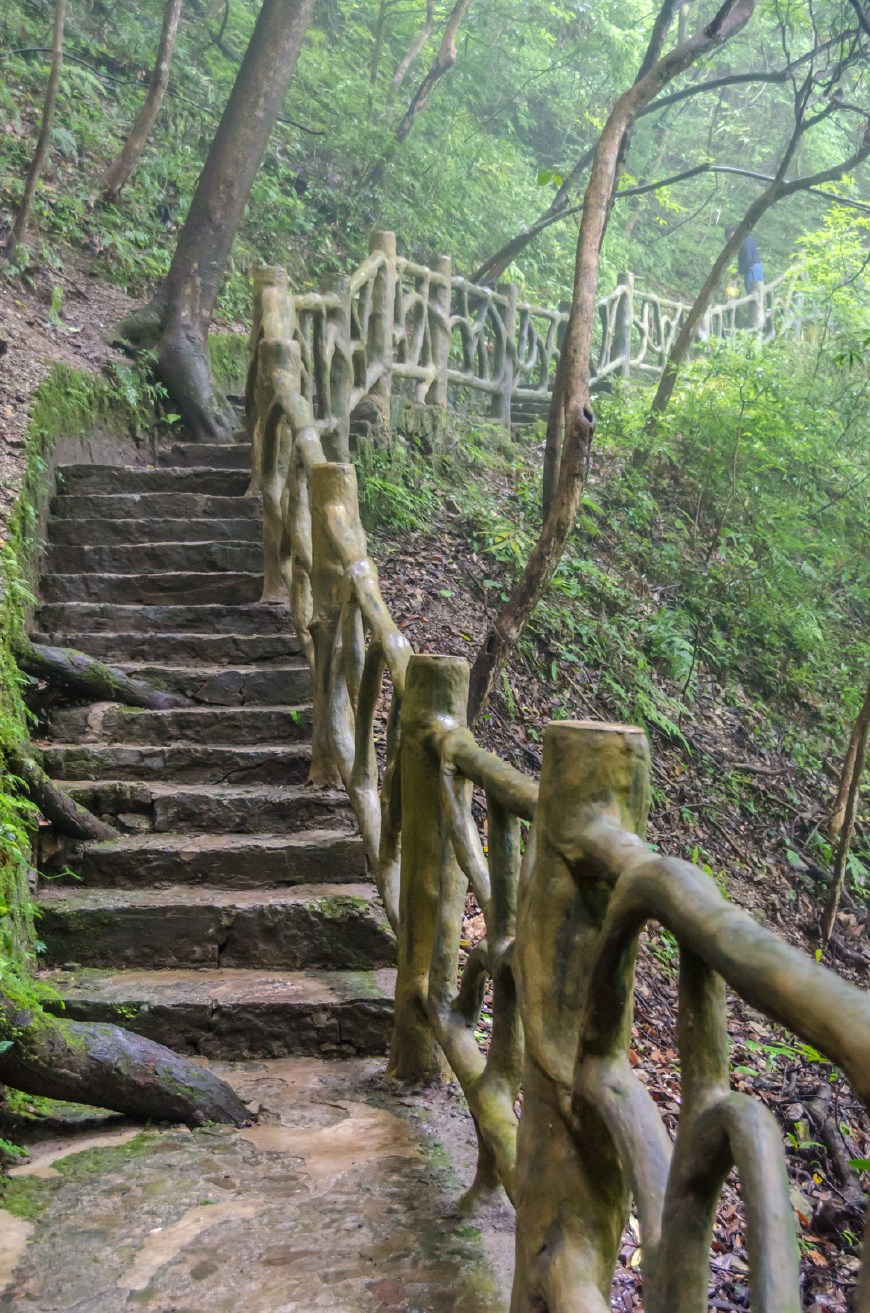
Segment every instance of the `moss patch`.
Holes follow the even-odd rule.
[[[239,395],[244,394],[248,363],[248,347],[246,335],[239,333],[218,333],[212,332],[209,336],[209,354],[213,375],[216,383],[226,394]]]

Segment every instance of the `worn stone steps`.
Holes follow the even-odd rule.
[[[280,836],[303,830],[347,829],[352,826],[352,814],[345,794],[306,786],[235,785],[99,779],[95,781],[64,781],[62,788],[76,800],[126,833],[202,831],[206,836],[233,834],[241,836],[260,834]],[[249,880],[250,872],[240,870],[240,879]]]
[[[392,1024],[393,970],[347,972],[310,970],[301,972],[215,968],[194,970],[47,973],[47,981],[61,994],[62,1004],[55,1005],[67,1018],[114,1022],[182,1052],[212,1057],[352,1056],[382,1053],[387,1047]]]
[[[152,466],[67,465],[60,468],[58,475],[58,488],[61,495],[92,496],[124,493],[141,494],[151,493],[194,494],[201,496],[240,498],[244,496],[250,481],[249,470],[232,470],[201,468],[164,468]]]
[[[298,639],[290,632],[291,622],[289,604],[192,604],[188,598],[180,604],[118,604],[103,602],[62,601],[40,605],[36,617],[36,627],[44,633],[53,635],[76,633],[173,634],[179,632],[217,636],[281,635],[296,643],[299,651]]]
[[[170,743],[154,746],[119,743],[111,745],[52,742],[41,748],[43,768],[57,781],[110,779],[144,781],[151,779],[185,782],[242,784],[246,783],[295,784],[305,781],[310,763],[310,747],[306,744],[231,745],[215,744]]]
[[[186,632],[145,634],[134,631],[123,633],[42,633],[37,631],[32,634],[33,642],[70,647],[105,662],[155,665],[171,653],[175,661],[186,666],[198,663],[214,667],[220,660],[230,667],[261,666],[286,666],[291,658],[300,656],[301,644],[293,633],[237,635],[217,633],[207,634],[191,634]]]
[[[310,697],[310,679],[308,667],[300,664],[258,666],[229,666],[158,664],[147,662],[121,662],[116,667],[136,678],[145,680],[164,690],[182,694],[200,702],[226,706],[239,705],[299,705]]]
[[[120,706],[106,702],[84,707],[59,708],[53,711],[50,722],[51,735],[69,742],[92,742],[158,745],[173,741],[200,743],[247,745],[307,741],[311,735],[311,705],[287,706],[202,706],[155,711]]]
[[[256,575],[262,572],[262,547],[259,542],[211,541],[187,542],[163,542],[156,540],[149,543],[97,544],[81,546],[60,544],[50,547],[45,555],[48,572],[83,573],[114,575],[138,575],[148,572],[193,574],[207,572],[249,573]]]
[[[397,946],[371,884],[319,884],[277,889],[228,890],[223,888],[170,886],[156,890],[52,888],[41,897],[40,933],[48,965],[149,968],[208,966],[252,968],[366,970],[394,965]]]
[[[232,443],[216,444],[176,442],[167,448],[159,450],[157,455],[158,465],[162,467],[169,466],[175,468],[198,467],[207,467],[211,469],[229,469],[250,471],[251,463],[251,446],[249,442],[238,441]]]
[[[259,520],[253,517],[234,516],[219,518],[186,517],[154,518],[79,517],[70,519],[53,519],[51,525],[52,553],[61,545],[65,549],[70,546],[81,547],[138,544],[193,542],[225,542],[262,544],[262,530]]]
[[[262,591],[262,577],[260,573],[234,571],[210,572],[169,571],[164,573],[128,574],[96,573],[46,573],[42,578],[42,597],[49,602],[72,601],[88,601],[131,605],[180,604],[196,599],[199,604],[243,605],[257,603]]]
[[[228,495],[167,490],[155,492],[140,491],[95,493],[58,492],[52,503],[52,514],[62,521],[73,519],[148,519],[161,520],[183,518],[239,518],[259,521],[262,511],[260,498],[243,496],[237,493]]]
[[[361,882],[366,876],[361,840],[354,834],[326,828],[273,833],[153,833],[128,835],[120,839],[68,846],[44,863],[44,870],[64,881],[81,880],[89,887],[134,889],[168,884],[205,885],[223,889],[263,889],[322,883],[340,884]]]

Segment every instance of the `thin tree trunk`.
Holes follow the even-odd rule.
[[[42,172],[48,148],[54,118],[60,74],[63,61],[63,46],[66,0],[57,0],[55,9],[52,56],[43,109],[41,126],[33,156],[27,174],[21,203],[13,224],[10,246],[12,250],[26,241],[35,191]]]
[[[858,756],[858,747],[865,723],[870,717],[870,683],[868,688],[863,705],[853,726],[842,768],[836,797],[829,824],[829,835],[833,843],[840,838],[845,820],[848,795]]]
[[[198,442],[230,442],[235,417],[216,391],[207,352],[208,329],[227,261],[256,175],[285,97],[312,14],[315,0],[264,0],[232,91],[201,174],[166,281],[157,298],[162,320],[157,345],[157,371]]]
[[[851,739],[844,768],[843,779],[851,766],[848,786],[839,836],[833,876],[822,920],[821,934],[824,945],[830,939],[845,882],[848,856],[854,832],[870,732],[870,682],[869,680],[864,701],[853,731],[854,751],[850,759],[852,744]]]
[[[156,688],[146,681],[132,678],[120,669],[108,666],[74,649],[38,644],[25,640],[16,648],[16,659],[21,669],[31,675],[57,684],[76,695],[84,696],[96,701],[114,701],[125,705],[157,710],[165,710],[193,705],[192,700],[181,694],[175,694]]]
[[[435,85],[455,64],[457,56],[455,37],[464,16],[470,4],[470,0],[457,0],[448,19],[438,53],[429,70],[417,90],[396,130],[396,138],[398,142],[403,142],[409,134],[418,115],[422,112]]]
[[[598,143],[584,200],[575,267],[572,307],[562,351],[564,382],[562,406],[565,430],[557,493],[531,556],[507,603],[488,629],[471,671],[469,719],[476,717],[488,697],[498,671],[509,656],[557,568],[576,517],[584,487],[596,420],[589,402],[589,376],[600,251],[623,154],[623,142],[638,114],[671,80],[744,27],[753,13],[755,0],[727,0],[709,25],[661,58],[644,60],[645,71],[614,105]],[[667,16],[673,14],[673,0],[665,0],[655,24],[653,39],[663,43]]]
[[[738,251],[744,238],[768,210],[782,199],[825,182],[837,180],[850,171],[870,155],[870,122],[867,123],[858,149],[850,158],[835,166],[787,183],[783,175],[803,134],[802,128],[793,136],[783,162],[773,182],[749,207],[735,232],[722,249],[689,312],[675,341],[661,376],[651,407],[649,427],[654,429],[657,418],[666,409],[674,390],[678,374],[695,340],[697,328],[710,304],[724,272]]]
[[[432,33],[434,25],[434,0],[426,0],[426,16],[423,24],[413,39],[408,49],[395,70],[387,98],[387,107],[392,106],[396,96],[412,66]]]
[[[116,159],[110,164],[103,178],[103,190],[104,200],[109,203],[117,202],[119,195],[145,148],[158,115],[169,83],[172,55],[178,27],[183,0],[168,0],[164,13],[162,28],[155,65],[152,73],[146,98],[135,120],[128,137]]]

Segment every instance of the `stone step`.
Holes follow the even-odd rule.
[[[50,729],[52,736],[71,742],[85,743],[92,742],[160,745],[180,741],[203,744],[278,744],[311,740],[311,707],[307,705],[291,706],[201,706],[160,711],[151,711],[104,702],[85,707],[67,707],[55,709],[51,714]]]
[[[123,780],[69,781],[62,786],[74,799],[124,832],[149,833],[203,832],[210,835],[284,835],[311,829],[322,831],[346,830],[353,827],[352,813],[345,793],[299,786],[181,784]],[[268,872],[245,868],[236,873],[240,884],[271,882]],[[361,858],[354,857],[356,871],[361,870]],[[142,876],[137,872],[130,876],[137,882]],[[113,882],[121,884],[125,881],[118,875]],[[149,878],[161,878],[149,869]],[[234,856],[228,869],[233,876]]]
[[[102,745],[70,743],[40,745],[43,767],[52,778],[59,780],[176,780],[180,782],[243,784],[299,784],[306,779],[310,763],[309,745],[292,744],[275,746],[239,746],[182,744],[148,747],[129,744]]]
[[[190,493],[202,496],[243,497],[250,480],[248,470],[196,468],[173,469],[150,466],[126,466],[79,464],[61,466],[58,470],[58,491],[63,495],[103,495],[124,493],[141,494],[165,492],[174,493]]]
[[[229,890],[264,889],[320,884],[353,884],[365,879],[365,865],[361,840],[355,834],[324,828],[273,834],[197,834],[159,833],[130,835],[116,840],[69,844],[43,864],[44,873],[68,883],[76,878],[95,888],[153,888],[167,883],[195,887],[204,885]]]
[[[238,518],[259,521],[262,508],[259,496],[220,495],[202,494],[185,491],[167,492],[98,493],[92,494],[60,493],[52,500],[52,514],[59,519],[144,519],[156,521],[169,519]]]
[[[300,705],[311,697],[310,673],[307,665],[297,664],[278,666],[190,666],[136,662],[118,663],[118,668],[135,678],[144,680],[159,688],[185,695],[200,702],[226,706],[243,705]]]
[[[121,605],[105,602],[62,602],[44,603],[36,613],[37,630],[54,638],[59,635],[77,633],[112,634],[141,634],[182,633],[220,637],[227,635],[240,636],[285,635],[293,629],[289,604],[231,605],[218,604],[140,605]]]
[[[163,542],[155,537],[152,541],[143,543],[102,544],[81,546],[52,543],[46,554],[46,571],[70,574],[82,572],[114,576],[129,576],[155,573],[196,574],[207,572],[260,575],[263,567],[263,553],[261,542],[231,542],[205,540],[196,542]]]
[[[251,470],[251,442],[236,441],[232,443],[218,444],[196,443],[173,443],[170,447],[158,450],[158,466],[171,468],[194,467],[217,469]]]
[[[229,666],[268,665],[287,665],[289,659],[300,656],[301,645],[293,633],[239,635],[216,632],[211,634],[167,633],[86,633],[48,634],[36,632],[31,635],[33,642],[73,648],[102,661],[115,664],[134,662],[163,665],[173,661],[187,665],[199,663],[213,666],[222,661]]]
[[[49,522],[46,535],[53,546],[91,547],[97,545],[148,544],[157,543],[208,542],[260,543],[262,539],[262,529],[259,521],[254,517],[212,518],[107,518],[83,517],[74,519],[52,518]]]
[[[114,1022],[182,1052],[235,1060],[252,1057],[376,1055],[387,1051],[392,1024],[394,972],[388,969],[375,972],[273,971],[224,969],[158,971],[46,973],[45,979],[62,997],[55,1009],[69,1019]]]
[[[152,968],[205,966],[251,968],[368,970],[395,965],[397,944],[372,886],[366,884],[318,885],[273,890],[234,890],[169,886],[158,890],[49,888],[39,893],[40,937],[45,945],[45,962],[51,966]]]
[[[255,573],[195,573],[170,572],[158,574],[94,574],[88,573],[46,574],[42,576],[41,593],[44,601],[91,601],[129,605],[183,604],[194,599],[200,604],[244,605],[257,602],[262,592],[262,575]]]

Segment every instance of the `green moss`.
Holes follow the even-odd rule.
[[[34,1177],[23,1177],[19,1178],[0,1178],[0,1207],[17,1217],[27,1220],[34,1220],[44,1213],[49,1206],[59,1183],[55,1180],[47,1180]]]
[[[213,375],[216,383],[224,392],[236,395],[244,394],[248,362],[248,351],[247,336],[237,333],[218,333],[212,332],[209,336],[209,353]]]

